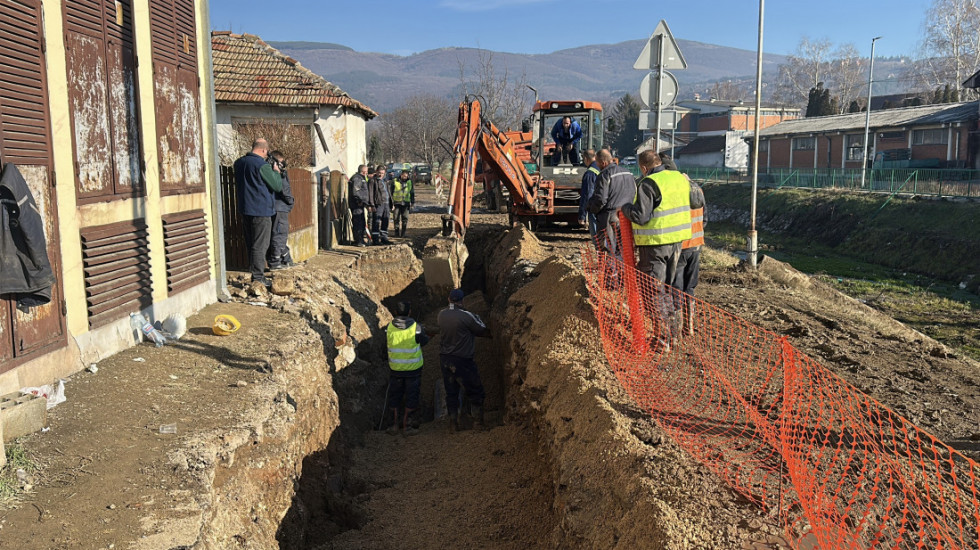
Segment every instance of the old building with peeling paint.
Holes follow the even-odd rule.
[[[6,56],[0,68],[0,164],[14,163],[25,177],[42,214],[48,254],[56,277],[51,303],[22,312],[16,309],[14,295],[0,295],[0,393],[50,382],[135,343],[128,314],[141,310],[152,319],[161,319],[172,313],[190,314],[215,300],[220,250],[217,237],[216,156],[210,69],[210,44],[207,0],[3,0],[0,4],[0,41]]]

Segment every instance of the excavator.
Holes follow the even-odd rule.
[[[459,286],[467,253],[463,240],[470,221],[476,173],[480,163],[495,175],[510,194],[508,208],[511,224],[522,224],[534,231],[545,222],[564,221],[577,223],[582,174],[587,167],[578,165],[543,166],[546,160],[551,161],[547,143],[552,126],[565,115],[578,120],[584,131],[579,150],[598,148],[602,138],[601,105],[595,102],[575,101],[536,102],[529,120],[532,127],[532,140],[527,140],[523,133],[503,132],[481,112],[479,99],[467,97],[459,105],[457,132],[453,149],[453,165],[451,174],[447,212],[442,218],[442,235],[429,240],[423,253],[423,267],[427,285],[436,292]]]

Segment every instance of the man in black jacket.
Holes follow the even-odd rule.
[[[367,246],[365,211],[370,202],[368,188],[368,166],[361,163],[358,167],[358,172],[349,179],[348,186],[349,207],[352,215],[353,237],[355,245],[361,247]]]
[[[368,187],[369,191],[369,210],[372,214],[371,236],[372,244],[377,245],[387,245],[392,243],[388,238],[388,228],[392,205],[391,198],[385,177],[386,167],[378,164],[375,175],[369,181]]]
[[[248,252],[249,268],[253,282],[260,282],[268,287],[272,283],[263,275],[271,237],[272,218],[275,213],[274,193],[282,190],[282,180],[277,167],[270,165],[266,160],[269,148],[267,141],[258,137],[252,144],[252,150],[234,163],[234,168],[239,210],[243,217],[244,235]]]
[[[278,171],[282,178],[282,189],[274,194],[275,212],[272,221],[272,230],[271,243],[267,258],[270,271],[274,271],[294,266],[288,246],[289,214],[293,207],[295,200],[292,194],[286,169],[287,163],[282,152],[273,150],[269,157],[269,164],[278,165]]]
[[[595,189],[587,204],[587,209],[596,216],[599,245],[611,254],[618,254],[618,237],[614,230],[619,227],[619,221],[617,215],[619,209],[632,202],[636,192],[636,184],[632,172],[614,162],[609,149],[601,149],[596,155],[595,163],[600,172],[596,179]]]
[[[449,307],[439,312],[437,319],[440,336],[440,359],[446,394],[446,403],[450,421],[450,431],[456,431],[459,426],[459,394],[461,382],[470,401],[472,415],[476,426],[482,427],[484,423],[484,412],[483,405],[485,393],[477,366],[474,360],[475,350],[474,336],[489,336],[489,330],[480,317],[462,308],[464,294],[461,289],[454,289],[449,296]]]

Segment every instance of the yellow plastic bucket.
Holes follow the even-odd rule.
[[[212,330],[215,335],[220,335],[222,336],[231,334],[237,331],[241,326],[241,324],[234,316],[222,314],[215,317],[214,322],[212,326]]]

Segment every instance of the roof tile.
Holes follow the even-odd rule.
[[[369,118],[377,117],[377,113],[366,105],[352,98],[340,88],[304,67],[294,59],[286,56],[266,43],[257,36],[249,34],[236,35],[228,31],[212,31],[213,69],[216,101],[227,101],[282,105],[342,105],[361,112]]]

